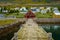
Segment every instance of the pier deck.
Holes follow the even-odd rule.
[[[28,19],[25,24],[24,23],[22,28],[21,26],[21,28],[16,34],[15,36],[17,37],[14,39],[14,38],[13,36],[12,40],[15,39],[13,40],[17,39],[15,40],[52,40],[52,36],[51,38],[48,33],[41,27],[39,28],[37,23],[32,20],[33,19]],[[16,35],[17,35],[18,36],[16,36]]]

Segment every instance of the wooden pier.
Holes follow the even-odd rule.
[[[23,23],[23,27],[22,25],[21,29],[18,29],[20,30],[16,33],[15,34],[13,38],[10,40],[53,40],[51,34],[52,33],[48,33],[41,27],[39,28],[37,23],[32,20],[33,19],[28,19],[24,25]]]

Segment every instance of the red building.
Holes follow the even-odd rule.
[[[25,14],[25,18],[35,18],[35,14],[31,11],[29,11]]]

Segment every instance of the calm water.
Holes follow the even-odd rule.
[[[52,38],[53,36],[54,40],[60,40],[60,24],[39,24],[39,26],[43,27],[46,31],[47,32],[51,32],[52,34]]]

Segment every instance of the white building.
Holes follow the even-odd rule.
[[[2,10],[3,13],[8,13],[8,10]]]
[[[18,10],[21,8],[17,7],[13,9]]]
[[[47,13],[47,10],[45,9],[43,10],[41,10],[42,15],[43,14]]]
[[[50,12],[52,11],[51,8],[52,7],[47,7],[46,10]]]
[[[40,12],[40,11],[41,10],[36,7],[31,7],[31,9],[33,13]]]
[[[37,12],[40,12],[40,9],[36,9]]]
[[[40,10],[45,9],[45,7],[41,7],[38,9],[42,9]]]
[[[55,15],[60,15],[60,10],[59,12],[58,8],[55,8],[54,7],[53,12]]]
[[[20,9],[20,13],[27,13],[29,11],[25,8],[27,7],[23,7],[21,8]]]

